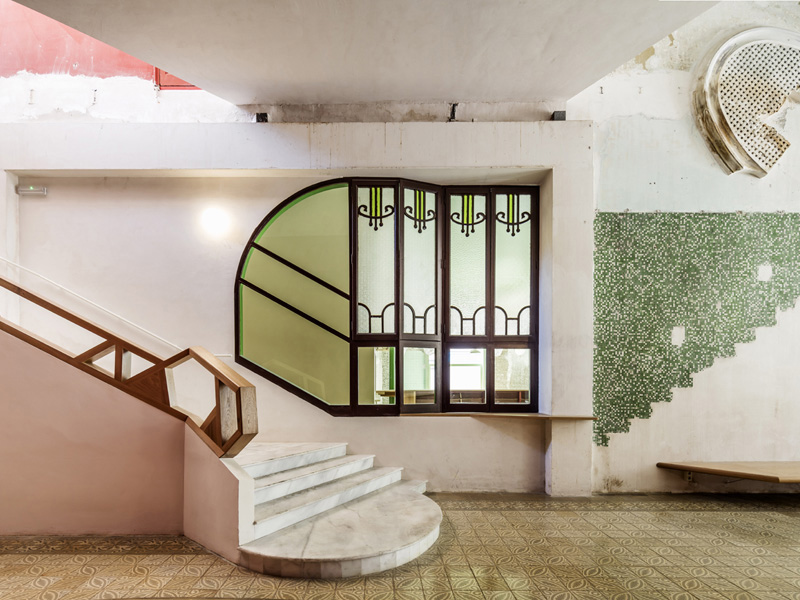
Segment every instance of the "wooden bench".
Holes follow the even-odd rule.
[[[749,479],[777,483],[800,483],[800,461],[735,461],[731,462],[658,462],[656,467],[687,472],[687,477],[691,482],[691,473],[699,473],[726,476],[744,479]]]

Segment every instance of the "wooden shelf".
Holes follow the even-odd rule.
[[[738,461],[734,462],[682,462],[678,463],[666,462],[658,462],[656,467],[684,471],[690,473],[699,473],[733,477],[743,479],[750,479],[778,483],[800,483],[800,462],[794,461]]]
[[[484,418],[521,418],[547,420],[597,420],[597,417],[591,416],[552,415],[541,413],[498,413],[476,412],[449,412],[447,413],[409,413],[398,415],[402,417],[461,417]]]

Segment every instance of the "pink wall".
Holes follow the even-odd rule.
[[[176,534],[182,532],[183,494],[184,423],[5,333],[0,331],[0,457],[0,534]]]
[[[42,74],[53,73],[102,77],[123,76],[133,76],[152,80],[155,73],[152,66],[110,46],[83,34],[61,23],[10,0],[0,0],[0,77],[8,77],[20,71]]]

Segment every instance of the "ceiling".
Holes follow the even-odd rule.
[[[330,104],[387,102],[535,102],[567,100],[714,4],[709,2],[640,0],[72,0],[21,0],[17,1],[236,104]]]

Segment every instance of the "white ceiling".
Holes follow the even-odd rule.
[[[17,0],[30,7],[237,104],[329,104],[391,101],[404,102],[530,102],[567,100],[706,9],[714,3],[652,0],[69,0]]]

